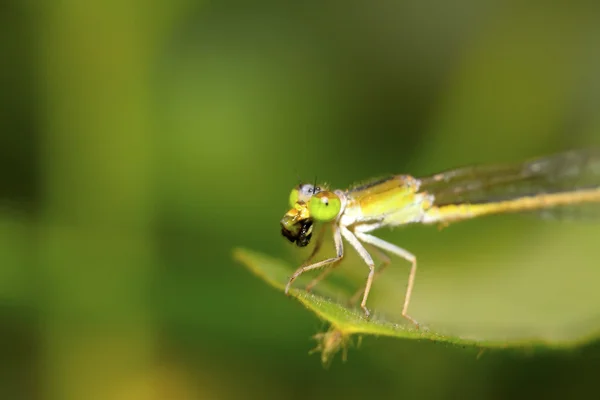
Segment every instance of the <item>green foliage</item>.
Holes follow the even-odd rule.
[[[313,337],[318,343],[316,348],[311,352],[320,351],[323,364],[327,364],[331,361],[331,357],[341,349],[345,360],[347,347],[352,343],[352,336],[358,336],[360,341],[363,335],[385,336],[402,339],[427,340],[465,347],[476,347],[481,349],[508,348],[554,347],[561,348],[575,346],[593,338],[591,337],[577,341],[556,340],[552,341],[532,338],[528,339],[516,339],[499,340],[495,338],[475,337],[447,334],[439,330],[426,326],[417,328],[406,321],[389,321],[382,317],[366,318],[361,310],[352,308],[336,302],[329,298],[308,292],[302,289],[295,289],[291,288],[288,294],[297,300],[309,310],[328,323],[331,327],[325,332],[318,333]],[[291,266],[280,260],[247,249],[237,248],[234,252],[234,258],[247,267],[250,271],[264,280],[270,285],[283,292],[289,276],[293,270]]]

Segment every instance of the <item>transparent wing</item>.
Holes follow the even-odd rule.
[[[600,220],[600,203],[588,203],[586,204],[581,204],[562,206],[547,209],[543,209],[526,213],[526,215],[531,214],[536,217],[546,220],[552,220],[586,222],[598,223]]]
[[[585,189],[600,188],[600,149],[587,149],[570,151],[511,165],[489,165],[460,168],[420,179],[421,185],[420,190],[434,195],[436,207],[454,204],[478,204],[491,203],[548,193],[574,192]]]

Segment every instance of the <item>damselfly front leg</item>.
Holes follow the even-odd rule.
[[[331,264],[335,263],[339,261],[343,258],[343,245],[341,233],[339,227],[333,224],[333,233],[334,241],[336,252],[336,257],[331,258],[318,262],[305,266],[301,266],[293,273],[288,282],[285,289],[285,294],[288,294],[291,285],[299,276],[305,272],[316,269],[325,267]]]
[[[309,282],[305,288],[306,291],[309,292],[322,280],[328,276],[340,262],[341,260],[334,263],[327,268],[311,281]],[[309,257],[304,263],[303,265],[308,264],[321,248],[324,236],[325,226],[322,226],[318,234],[317,241],[314,248]]]

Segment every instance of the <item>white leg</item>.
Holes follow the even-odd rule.
[[[366,302],[370,291],[373,279],[375,268],[375,266],[371,256],[353,233],[344,226],[340,226],[340,229],[343,236],[357,251],[363,259],[370,269],[365,288],[362,302],[361,303],[361,307],[365,313],[367,317],[371,314],[370,313],[366,306]]]
[[[373,283],[385,270],[391,263],[391,259],[388,255],[378,248],[372,245],[369,245],[370,247],[371,254],[375,254],[376,257],[380,258],[381,263],[376,269],[373,278]],[[349,305],[354,305],[363,294],[364,292],[364,288],[359,288],[348,301]]]
[[[316,240],[315,245],[309,256],[304,262],[302,265],[308,265],[320,249],[322,245],[323,242],[326,225],[322,225],[324,226],[319,227]]]
[[[309,293],[314,287],[317,284],[331,273],[338,264],[339,266],[341,259],[336,262],[332,263],[330,267],[326,269],[306,285],[305,290]],[[320,229],[318,236],[316,244],[308,259],[304,263],[303,265],[307,265],[312,259],[320,249],[323,241],[324,236],[325,226]]]
[[[363,232],[356,232],[355,234],[357,238],[364,242],[372,245],[396,255],[407,260],[412,264],[408,280],[407,291],[406,289],[405,299],[402,311],[402,316],[412,322],[418,327],[419,326],[418,322],[409,316],[407,312],[414,284],[417,266],[416,257],[411,253],[393,244],[371,235]]]
[[[336,251],[336,257],[331,258],[315,263],[311,264],[307,266],[302,266],[297,269],[290,278],[286,286],[285,290],[285,294],[288,294],[289,289],[294,280],[298,278],[301,274],[307,271],[315,269],[324,267],[330,264],[340,261],[343,257],[343,244],[341,235],[340,231],[335,224],[333,227],[333,234]]]

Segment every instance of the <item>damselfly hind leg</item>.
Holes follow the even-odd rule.
[[[417,264],[416,257],[411,253],[391,243],[385,241],[379,238],[363,232],[356,232],[356,237],[362,241],[377,247],[382,250],[387,251],[411,262],[411,269],[409,275],[406,293],[402,312],[402,316],[419,328],[419,324],[415,319],[408,315],[408,307],[410,302],[416,274]]]

